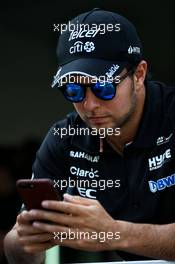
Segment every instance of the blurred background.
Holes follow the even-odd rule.
[[[0,81],[1,85],[0,90],[0,172],[0,210],[1,214],[0,223],[0,264],[6,263],[3,253],[2,241],[5,234],[12,226],[15,222],[16,216],[21,206],[21,202],[16,192],[15,185],[16,180],[20,178],[30,178],[31,174],[31,167],[35,158],[35,154],[48,130],[54,122],[64,117],[69,111],[73,110],[72,105],[64,101],[62,95],[56,90],[51,89],[50,85],[57,68],[56,47],[59,34],[54,28],[53,24],[65,23],[80,13],[88,11],[93,8],[98,7],[117,12],[126,17],[134,24],[142,41],[145,58],[148,62],[153,78],[171,85],[175,84],[174,66],[175,52],[174,15],[173,0],[161,1],[156,0],[152,1],[126,0],[107,0],[61,1],[21,0],[11,1],[7,0],[1,2],[0,9]]]

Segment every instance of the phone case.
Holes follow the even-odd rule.
[[[27,210],[34,209],[43,209],[42,205],[41,207],[41,202],[44,200],[60,200],[60,197],[58,192],[54,185],[53,181],[49,179],[36,179],[32,180],[28,179],[21,179],[16,181],[17,190],[21,198],[24,203]]]

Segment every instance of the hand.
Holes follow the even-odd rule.
[[[77,196],[73,196],[66,194],[64,196],[64,201],[44,201],[42,204],[43,207],[52,211],[36,210],[32,210],[28,213],[36,220],[33,222],[33,226],[43,231],[43,232],[52,234],[52,242],[59,245],[70,247],[83,250],[92,251],[111,250],[114,242],[120,238],[120,231],[118,226],[116,226],[116,222],[105,210],[98,201]],[[52,224],[43,223],[39,220],[44,220],[51,221]]]
[[[24,211],[19,215],[17,217],[17,233],[19,238],[19,242],[25,252],[33,254],[39,253],[54,246],[55,244],[51,242],[52,237],[53,238],[52,234],[49,233],[41,230],[42,229],[38,229],[32,225],[32,221],[35,219],[30,215],[29,211]]]

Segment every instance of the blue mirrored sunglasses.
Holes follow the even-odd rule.
[[[89,87],[94,95],[98,98],[104,100],[110,100],[114,98],[116,93],[117,83],[115,82],[97,82],[95,83],[88,84],[72,83],[66,83],[64,86],[60,87],[60,89],[67,100],[73,103],[75,103],[82,102],[84,99],[86,95],[86,88]],[[122,81],[134,72],[133,68],[132,70],[130,70],[124,75],[120,78],[120,82],[119,83]]]

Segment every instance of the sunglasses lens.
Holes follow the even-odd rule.
[[[74,103],[83,101],[85,97],[85,90],[87,89],[80,84],[74,83],[68,83],[63,87],[62,91],[66,99],[70,101],[70,102],[74,102]],[[110,100],[113,98],[114,98],[116,91],[116,87],[113,83],[107,82],[99,82],[91,86],[91,89],[94,94],[94,95],[103,100]]]
[[[107,82],[109,83],[105,82],[98,82],[100,83],[96,83],[93,88],[92,88],[95,95],[101,99],[105,100],[109,100],[113,98],[115,96],[116,88],[113,84],[114,83]]]
[[[70,84],[66,84],[64,89],[63,92],[64,95],[69,101],[74,102],[79,102],[83,100],[85,95],[84,92],[84,90],[82,86],[78,84],[74,84],[72,83]]]

